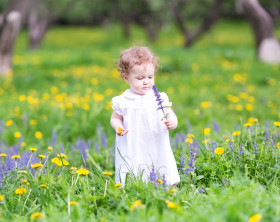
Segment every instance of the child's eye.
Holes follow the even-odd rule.
[[[152,79],[154,77],[150,76],[149,79]]]
[[[143,77],[139,77],[136,79],[141,80],[143,79]]]

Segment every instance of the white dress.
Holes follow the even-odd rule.
[[[163,118],[163,111],[157,109],[157,102],[152,89],[147,94],[142,96],[132,93],[128,88],[122,95],[112,98],[113,110],[118,114],[123,116],[123,122],[124,128],[129,132],[124,136],[120,136],[116,135],[115,152],[115,157],[116,183],[125,183],[126,173],[131,172],[137,177],[142,176],[142,181],[149,181],[150,173],[153,168],[162,179],[163,174],[168,184],[171,185],[179,183],[180,179],[177,168],[175,159],[170,145],[169,132],[161,119]],[[164,99],[163,106],[170,106],[168,98],[165,93],[160,93],[162,99]]]

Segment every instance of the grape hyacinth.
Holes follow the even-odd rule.
[[[164,100],[162,99],[160,94],[158,90],[154,85],[152,88],[154,92],[154,96],[155,95],[158,107],[158,110],[161,109],[163,113],[164,116],[163,119],[166,119],[167,115],[168,114],[165,114],[164,110],[164,106],[162,104]]]

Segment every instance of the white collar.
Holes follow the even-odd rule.
[[[123,94],[125,97],[133,99],[142,98],[146,98],[153,97],[154,95],[152,88],[147,94],[143,95],[139,95],[134,93],[129,89],[127,89]]]

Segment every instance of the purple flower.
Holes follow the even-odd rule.
[[[202,186],[199,190],[200,193],[205,193],[205,186]]]
[[[216,121],[214,119],[213,124],[213,129],[217,134],[220,130],[220,127]]]
[[[168,186],[165,175],[163,174],[162,178],[163,184],[162,182],[163,189],[161,190],[166,191],[168,188]]]
[[[258,146],[256,141],[253,142],[254,152],[252,153],[257,154],[258,150]]]
[[[180,162],[179,173],[183,173],[183,169],[185,166],[185,159],[181,153],[180,155]]]
[[[239,148],[240,146],[239,153],[239,158],[241,158],[244,152],[244,146],[245,145],[241,144],[240,144]]]
[[[227,181],[224,175],[223,180],[224,186],[227,186]]]
[[[101,136],[101,143],[103,147],[107,147],[108,145],[106,135],[104,131],[102,131]]]
[[[214,140],[211,144],[211,152],[214,153],[214,151],[216,148],[216,142]]]
[[[162,104],[164,100],[162,99],[160,94],[158,90],[154,85],[152,88],[154,92],[154,96],[155,95],[158,107],[158,109],[161,109],[164,115],[164,118],[166,118],[166,114],[165,114],[163,105]]]
[[[150,173],[150,181],[152,182],[156,182],[157,178],[157,175],[153,167],[152,170]]]
[[[234,150],[233,145],[233,140],[231,139],[230,138],[228,143],[229,147],[229,150],[232,151]]]
[[[192,147],[191,145],[190,150],[188,164],[188,168],[185,169],[185,172],[188,176],[190,174],[188,173],[194,171],[195,167],[194,165],[195,157],[195,147],[192,143]]]

